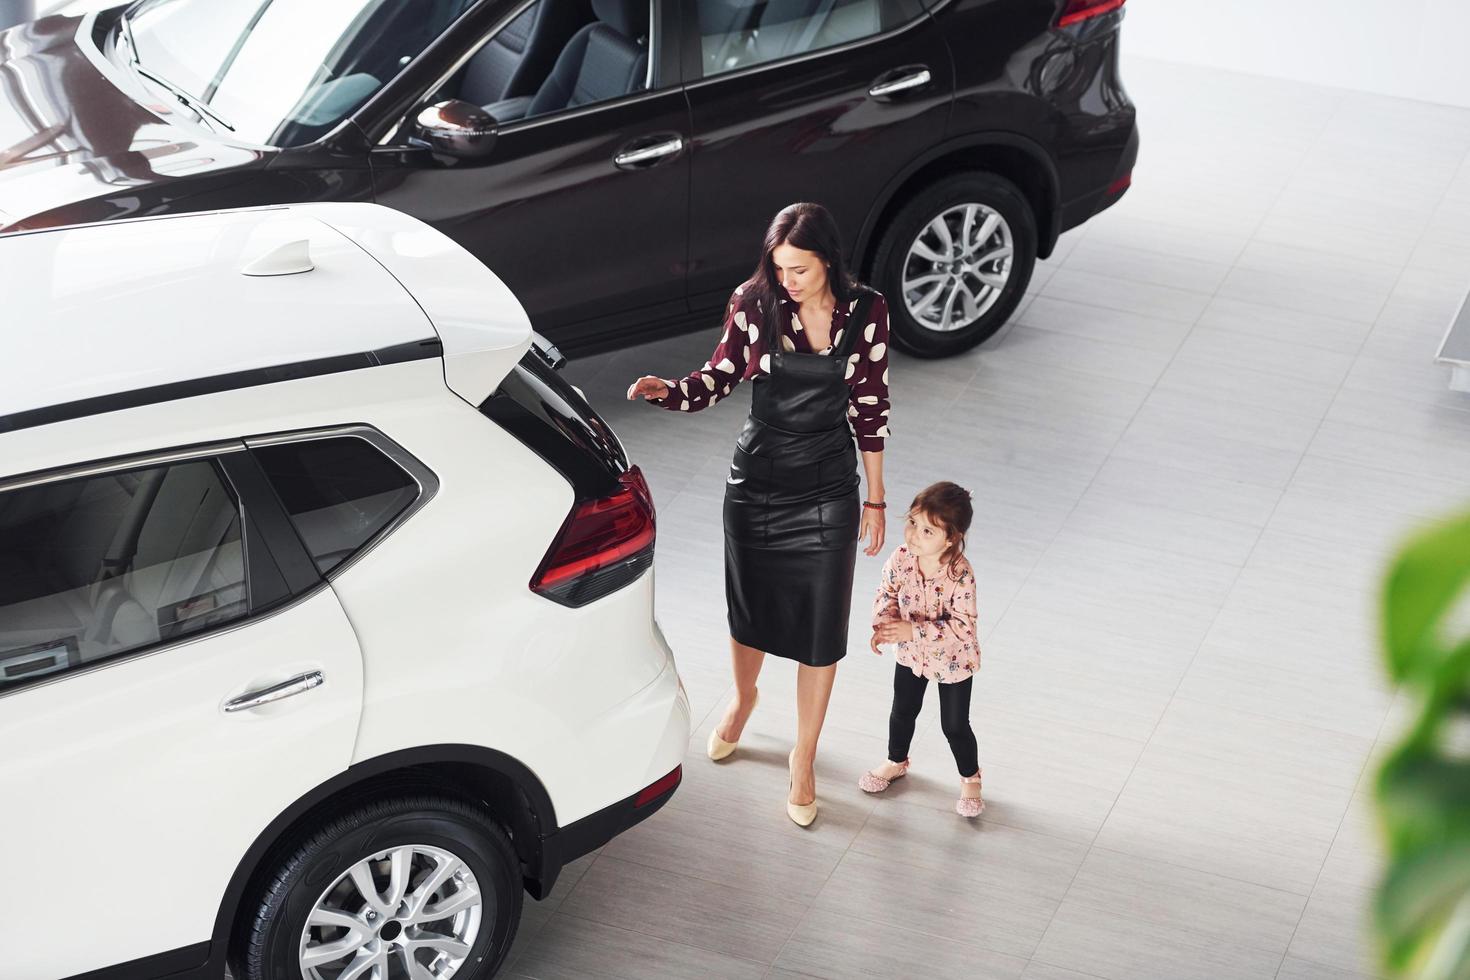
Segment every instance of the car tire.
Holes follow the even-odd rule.
[[[1034,268],[1037,249],[1036,220],[1029,202],[1014,184],[998,175],[978,171],[953,175],[928,186],[903,205],[884,230],[872,261],[874,284],[888,298],[890,334],[894,345],[916,357],[939,358],[968,350],[995,334],[1013,313],[1024,294]],[[977,239],[992,215],[997,219],[983,242]],[[971,242],[959,241],[969,219]],[[944,219],[944,232],[935,233],[940,219]]]
[[[524,895],[519,865],[505,832],[486,815],[468,803],[439,796],[411,796],[370,804],[340,816],[306,838],[283,859],[254,904],[243,911],[241,955],[234,967],[235,980],[274,980],[335,977],[357,957],[393,962],[392,976],[407,975],[405,957],[412,956],[427,964],[441,956],[439,975],[456,980],[486,980],[498,971],[516,934]],[[333,951],[335,942],[343,951],[342,958],[314,963]],[[453,913],[441,919],[423,919],[423,909],[431,916],[442,911]],[[369,901],[359,880],[376,893]],[[444,936],[460,941],[456,947],[442,940]]]

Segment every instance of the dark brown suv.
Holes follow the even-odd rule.
[[[709,323],[734,285],[749,274],[762,230],[775,211],[794,200],[819,200],[836,214],[862,275],[889,296],[895,342],[916,355],[941,356],[974,346],[1000,328],[1023,294],[1036,258],[1048,256],[1059,234],[1115,202],[1126,190],[1137,151],[1135,111],[1117,76],[1121,0],[372,0],[341,5],[293,0],[142,0],[85,17],[50,17],[0,35],[0,231],[182,211],[315,200],[374,200],[424,219],[458,240],[500,275],[526,305],[538,330],[573,354],[612,348]]]

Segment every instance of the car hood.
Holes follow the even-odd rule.
[[[143,88],[133,74],[106,61],[91,40],[96,14],[79,17],[55,16],[0,32],[0,231],[143,214],[141,201],[129,194],[143,187],[264,164],[267,151],[227,143],[184,121],[178,112]]]

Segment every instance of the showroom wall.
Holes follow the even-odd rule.
[[[1470,35],[1470,3],[1460,0],[1139,0],[1128,0],[1123,40],[1125,53],[1183,63],[1209,66],[1470,108],[1470,57],[1466,57],[1466,42]]]

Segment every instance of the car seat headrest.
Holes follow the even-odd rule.
[[[592,7],[595,15],[599,21],[608,25],[629,39],[643,38],[648,32],[649,6],[647,0],[592,0]]]

